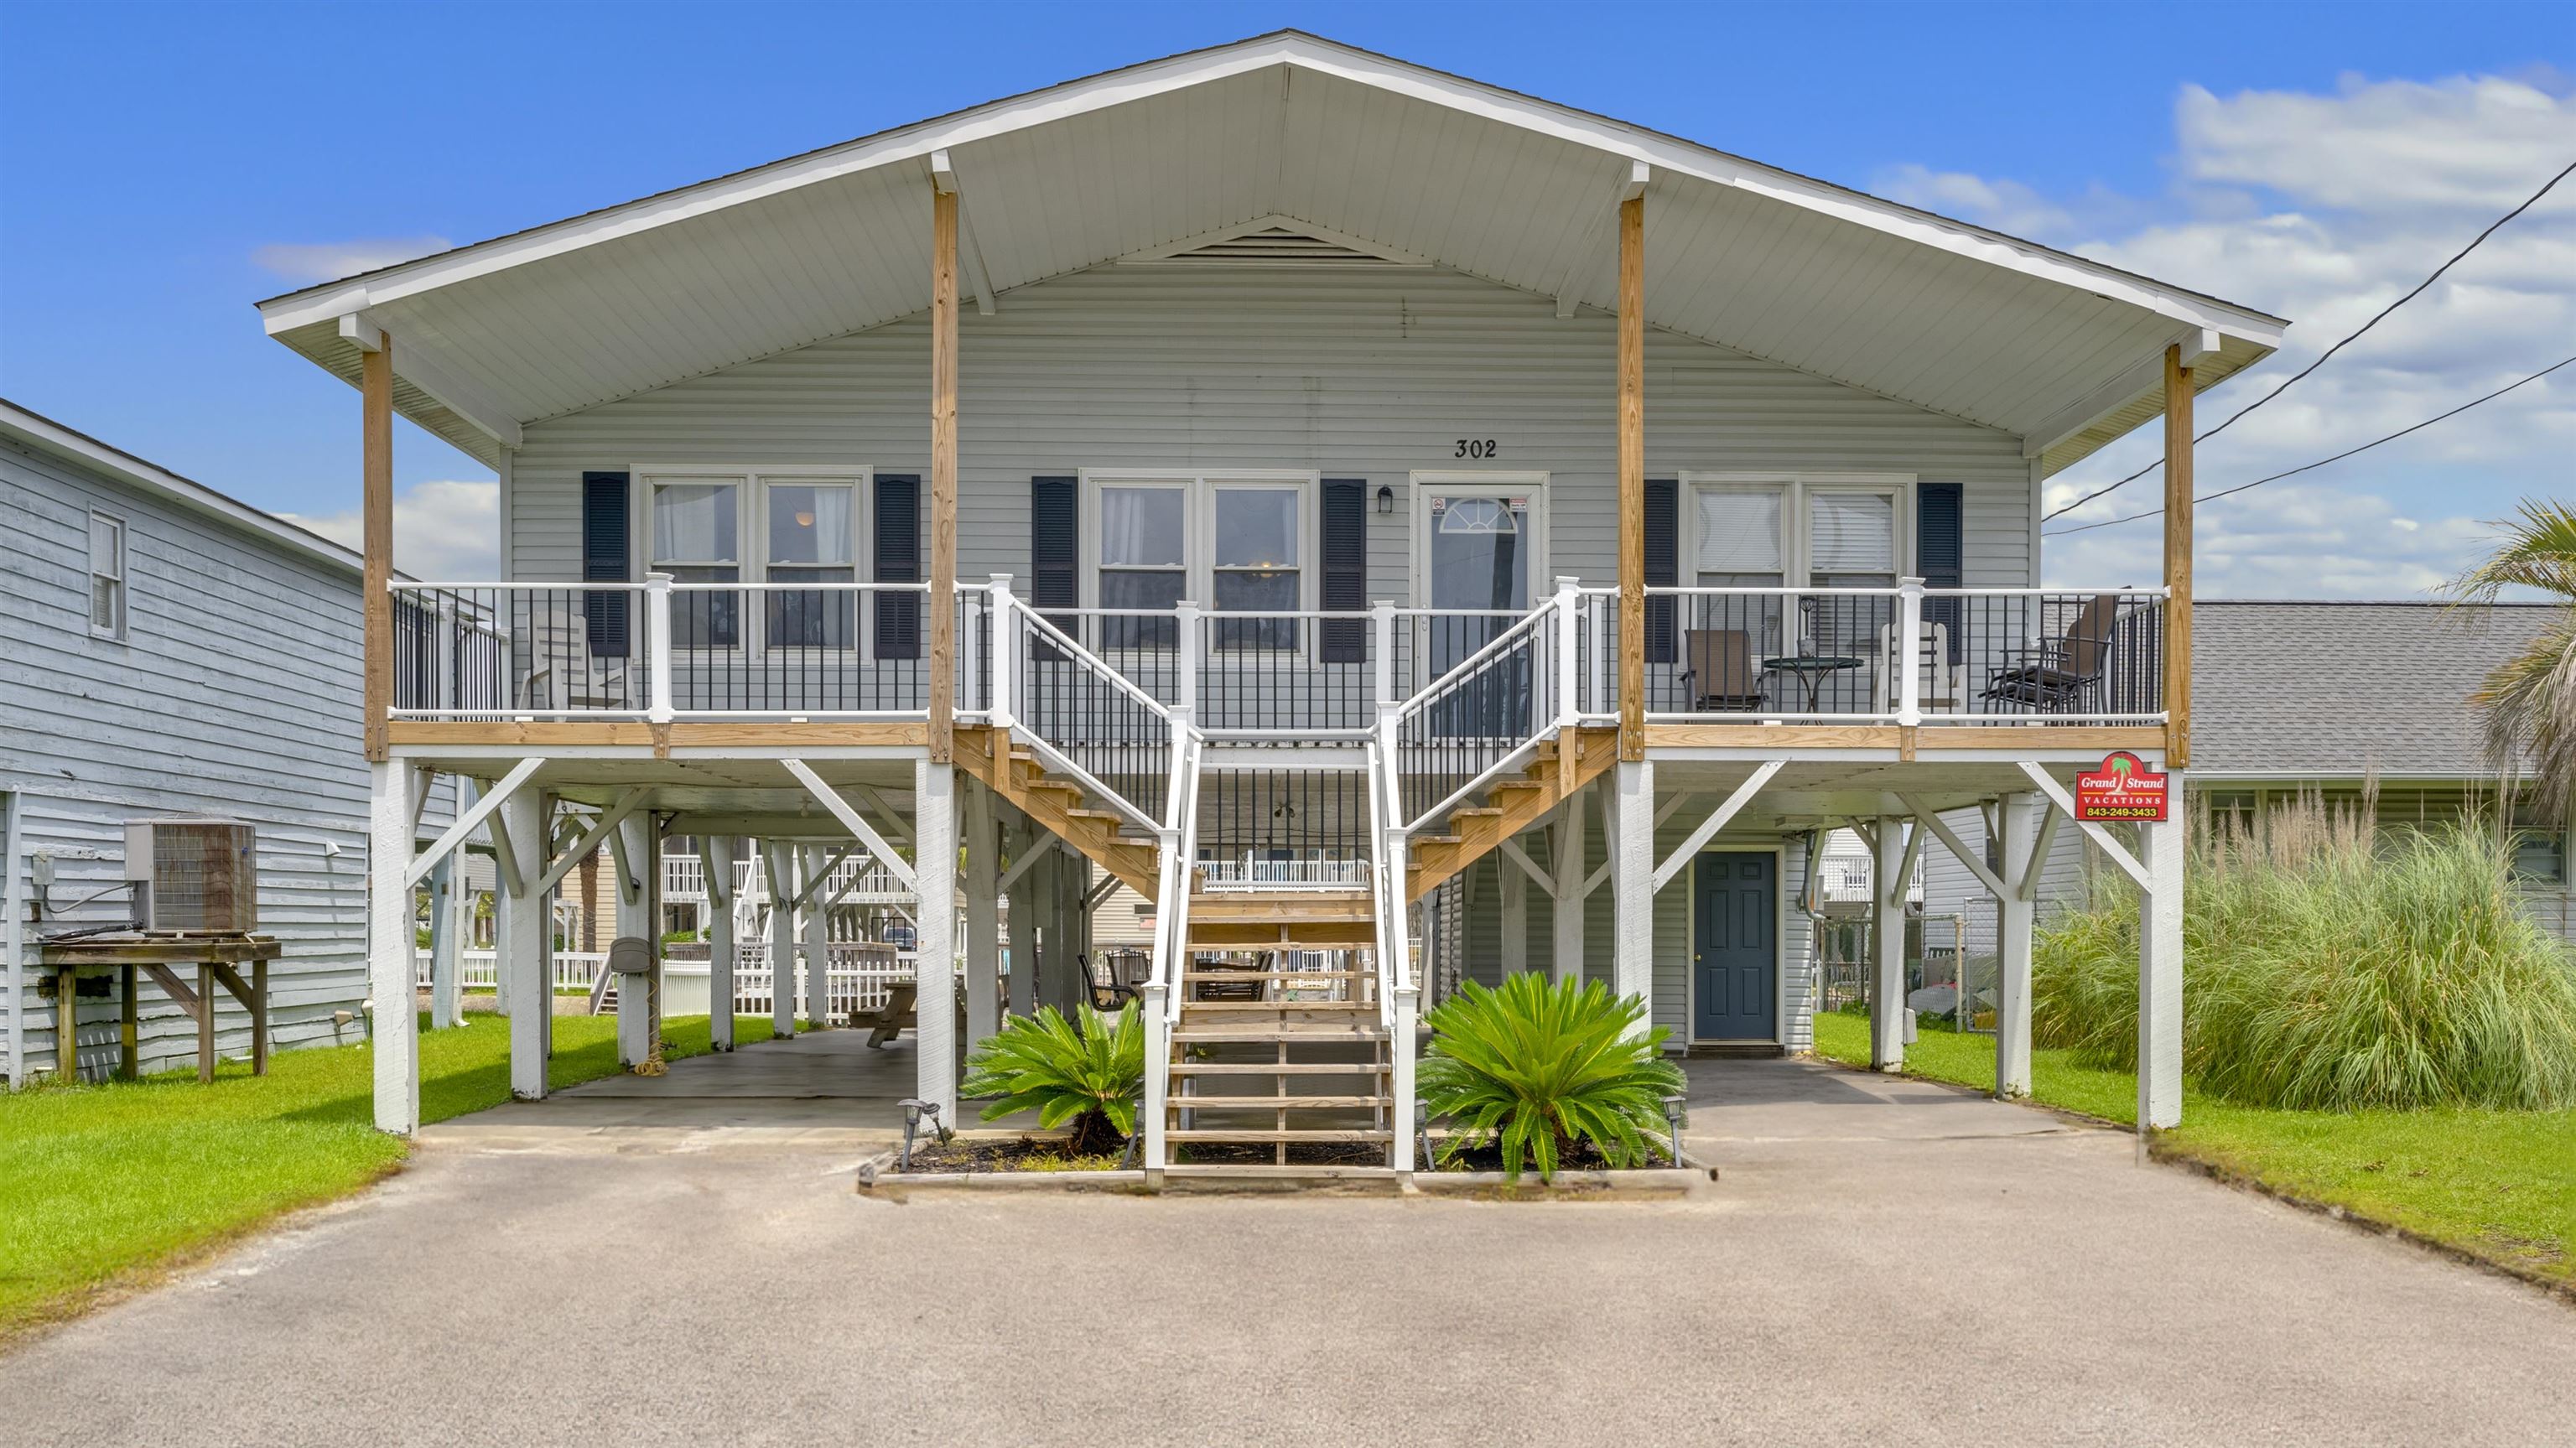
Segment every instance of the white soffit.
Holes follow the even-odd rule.
[[[329,370],[355,381],[359,355],[337,324],[359,311],[393,336],[399,410],[487,462],[513,428],[920,312],[928,305],[931,153],[945,152],[984,289],[997,293],[1114,260],[1173,265],[1444,266],[1574,305],[1616,306],[1615,202],[1647,165],[1646,308],[1652,325],[2014,434],[2053,472],[2158,411],[2161,383],[2146,364],[2168,343],[2217,333],[2225,340],[2195,373],[2204,388],[2271,352],[2286,324],[2264,314],[1580,112],[1289,31],[1093,77],[262,303],[267,330]],[[432,395],[471,389],[470,420]]]

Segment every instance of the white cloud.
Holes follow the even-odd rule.
[[[270,244],[256,248],[252,258],[258,266],[291,283],[307,284],[340,279],[449,249],[453,244],[444,237],[426,235],[412,238],[380,238],[309,244]]]
[[[392,512],[395,568],[416,578],[434,581],[468,581],[498,578],[497,482],[464,480],[427,480],[397,491]],[[290,521],[354,549],[362,545],[362,516],[355,510],[327,515],[282,515]]]
[[[2190,85],[2176,98],[2171,190],[2124,204],[2095,192],[2060,199],[2012,181],[1911,171],[1881,178],[1902,197],[2294,319],[2281,354],[2201,400],[2203,430],[2265,393],[2403,294],[2576,156],[2576,88],[2548,71],[2531,76],[2341,82],[2332,93],[2248,92],[2223,97]],[[2517,496],[2576,493],[2576,368],[2408,438],[2307,476],[2206,505],[2198,512],[2199,583],[2205,593],[2401,596],[2441,582],[2489,545],[2484,519],[2504,516]],[[2198,449],[2198,484],[2203,494],[2322,458],[2428,418],[2576,353],[2576,179],[2500,230],[2441,280],[2311,376]],[[2071,582],[2136,574],[2124,561],[2154,547],[2155,523],[2052,538],[2046,551],[2050,579]],[[2050,507],[2109,483],[2157,457],[2156,429],[2148,427],[2050,482]],[[2060,525],[2111,518],[2155,506],[2162,492],[2153,474],[2065,518]]]

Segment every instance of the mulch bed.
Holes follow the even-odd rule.
[[[916,1140],[909,1169],[914,1174],[1049,1171],[1115,1170],[1121,1165],[1118,1153],[1078,1157],[1068,1157],[1063,1141],[1024,1136],[1013,1140],[956,1138],[944,1144],[932,1139]]]

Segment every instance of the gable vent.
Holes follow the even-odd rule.
[[[1196,237],[1121,259],[1131,263],[1176,264],[1202,266],[1350,268],[1424,265],[1419,259],[1376,247],[1362,240],[1285,218],[1265,218],[1255,222]]]

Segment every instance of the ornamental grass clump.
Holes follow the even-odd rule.
[[[1634,1166],[1656,1155],[1656,1139],[1666,1128],[1663,1099],[1684,1090],[1683,1072],[1660,1055],[1667,1029],[1638,1030],[1647,1010],[1639,997],[1616,998],[1600,982],[1551,984],[1538,974],[1509,976],[1498,991],[1470,982],[1425,1017],[1435,1032],[1416,1084],[1432,1115],[1450,1121],[1455,1131],[1439,1147],[1443,1165],[1488,1142],[1498,1147],[1506,1175],[1516,1181],[1532,1163],[1543,1181],[1550,1180],[1583,1143],[1614,1167]]]
[[[2341,807],[2308,795],[2253,822],[2203,814],[2193,820],[2185,883],[2184,1071],[2199,1089],[2242,1104],[2291,1109],[2414,1108],[2441,1105],[2540,1110],[2576,1105],[2576,965],[2567,948],[2520,908],[2511,879],[2511,845],[2488,818],[2376,834],[2371,799]],[[2059,914],[2043,928],[2034,955],[2034,1039],[2071,1050],[2087,1065],[2136,1069],[2138,895],[2125,878],[2103,871],[2085,908]]]
[[[1116,1152],[1135,1131],[1138,1100],[1144,1081],[1144,1035],[1138,1006],[1131,1002],[1112,1018],[1085,1002],[1079,1006],[1078,1028],[1052,1007],[1042,1007],[1034,1016],[1010,1018],[972,1054],[960,1093],[968,1098],[994,1097],[980,1114],[988,1122],[1022,1110],[1036,1109],[1040,1127],[1049,1131],[1072,1123],[1064,1148],[1073,1156]]]

